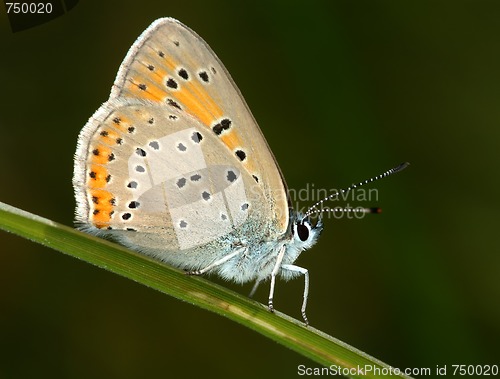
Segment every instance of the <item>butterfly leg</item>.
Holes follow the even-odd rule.
[[[249,295],[247,295],[251,298],[253,297],[262,280],[263,279],[257,279],[255,282],[255,283]]]
[[[268,307],[270,312],[274,312],[273,302],[274,292],[276,277],[281,267],[281,265],[284,255],[286,249],[285,246],[282,246],[277,256],[277,259],[275,265],[271,274],[270,293],[269,294]]]
[[[309,323],[306,314],[306,309],[308,297],[309,287],[309,274],[307,269],[298,266],[286,264],[281,267],[282,269],[300,273],[300,274],[304,275],[305,284],[303,297],[303,301],[301,311],[303,319],[306,325],[310,324]]]
[[[202,275],[216,267],[221,265],[237,255],[241,254],[242,252],[246,251],[246,248],[240,248],[232,253],[227,255],[220,259],[203,268],[204,269],[189,271],[185,273],[188,275]]]

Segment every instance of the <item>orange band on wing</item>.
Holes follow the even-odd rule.
[[[108,226],[109,222],[110,222],[113,211],[114,198],[111,193],[105,190],[90,190],[91,200],[91,205],[90,209],[91,211],[89,217],[97,228],[102,228]]]
[[[100,142],[107,145],[116,145],[117,141],[120,137],[120,135],[113,130],[111,129],[106,129],[101,131],[100,138]]]
[[[95,164],[91,164],[90,166],[88,182],[88,186],[93,189],[100,189],[105,187],[107,183],[108,179],[108,173],[105,167],[101,165]]]
[[[187,85],[188,88],[179,90],[171,94],[185,109],[185,111],[189,113],[200,121],[207,126],[211,126],[214,122],[214,121],[222,116],[222,111],[206,94],[205,98],[205,102],[201,102],[199,98],[193,95],[193,93],[189,90],[194,87],[189,88],[189,85]]]
[[[221,135],[220,138],[226,146],[228,146],[231,150],[235,150],[237,147],[241,146],[241,140],[237,134],[234,130],[230,130]]]
[[[130,95],[138,98],[142,98],[157,102],[165,102],[167,98],[171,98],[186,111],[206,125],[209,126],[223,115],[222,109],[217,105],[217,101],[211,97],[201,84],[192,79],[188,81],[180,78],[176,73],[176,69],[181,67],[178,63],[166,57],[161,60],[161,65],[150,64],[147,62],[136,61],[125,86]],[[176,82],[178,87],[174,88],[168,88],[166,83],[171,78]]]
[[[91,154],[91,159],[92,163],[103,165],[103,164],[107,164],[112,151],[110,147],[100,144],[95,147]]]
[[[134,94],[135,97],[149,100],[157,102],[164,100],[166,92],[157,87],[150,85],[146,86],[143,81],[138,80],[134,78],[135,79],[130,79],[126,86],[129,91]]]

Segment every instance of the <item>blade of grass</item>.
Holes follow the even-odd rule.
[[[411,378],[384,363],[345,343],[279,312],[271,314],[265,306],[244,296],[199,277],[187,276],[181,271],[131,251],[117,244],[83,233],[71,228],[29,213],[0,202],[0,229],[10,232],[130,279],[164,293],[226,317],[258,332],[275,341],[324,366],[334,365],[353,378],[377,378],[387,376],[390,370],[392,377]],[[370,369],[362,372],[358,369]]]

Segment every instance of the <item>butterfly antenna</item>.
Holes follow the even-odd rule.
[[[331,200],[339,197],[339,196],[359,187],[376,181],[387,177],[391,175],[399,172],[403,170],[409,166],[409,162],[404,162],[395,167],[390,169],[383,173],[379,175],[366,180],[357,184],[353,184],[346,188],[336,192],[328,196],[312,205],[306,212],[303,217],[303,220],[312,214],[317,213],[321,213],[325,211],[324,209],[318,209],[317,207],[323,203],[323,202]],[[358,208],[354,209],[350,208],[353,211],[365,213],[379,213],[381,212],[380,208]]]

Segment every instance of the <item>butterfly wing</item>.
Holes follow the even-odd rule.
[[[288,225],[288,208],[285,185],[271,151],[239,92],[224,68],[210,48],[193,32],[173,19],[161,19],[152,24],[132,47],[120,69],[109,100],[94,115],[81,132],[75,160],[74,185],[78,202],[76,221],[89,231],[104,235],[112,235],[125,244],[182,267],[204,267],[230,251],[234,242],[250,236],[266,240],[275,240],[282,236]],[[196,249],[204,249],[204,254],[192,254]],[[215,254],[206,254],[209,249]]]
[[[156,21],[139,37],[130,50],[121,66],[110,97],[145,99],[161,104],[166,104],[190,114],[215,135],[226,149],[243,164],[244,170],[250,174],[261,189],[269,206],[267,212],[261,216],[267,217],[275,238],[284,233],[288,225],[289,217],[289,208],[286,185],[275,159],[262,133],[241,94],[226,69],[208,45],[193,31],[175,19],[165,18]]]
[[[81,133],[76,157],[87,157],[82,160],[76,158],[74,184],[78,201],[77,220],[82,228],[97,235],[112,236],[129,246],[179,266],[196,267],[211,263],[215,256],[226,254],[232,247],[227,245],[213,249],[217,254],[204,254],[206,262],[192,251],[224,237],[245,225],[253,225],[264,231],[266,226],[261,223],[260,215],[268,211],[266,204],[254,180],[237,160],[219,147],[220,141],[196,119],[176,108],[168,109],[162,105],[139,99],[112,99],[103,105],[89,121]]]

